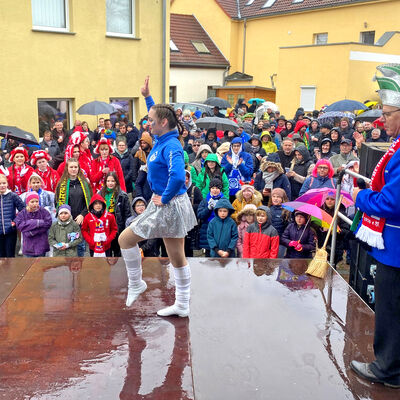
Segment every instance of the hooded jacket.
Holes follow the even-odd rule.
[[[267,220],[264,224],[260,224],[256,221],[248,227],[244,237],[243,250],[243,258],[277,258],[279,249],[279,236],[277,230],[271,225],[271,214],[269,208],[265,206],[261,206],[256,210],[263,210],[267,215]]]
[[[53,249],[53,257],[77,257],[77,248],[76,246],[82,242],[82,236],[80,228],[78,224],[73,220],[71,215],[68,221],[64,222],[58,220],[53,223],[49,231],[49,244]],[[58,249],[53,246],[58,243],[65,243],[68,247],[64,250]]]
[[[134,162],[134,161],[133,157],[129,151],[129,149],[125,149],[127,150],[122,154],[118,152],[118,150],[114,153],[120,162],[120,163],[124,177],[126,189],[127,189],[127,193],[131,193],[133,190],[132,184],[133,180]]]
[[[274,153],[278,151],[277,145],[272,141],[272,139],[271,134],[267,131],[263,131],[260,137],[262,143],[262,147],[265,151],[267,153]],[[268,136],[270,140],[267,142],[265,142],[261,139],[265,136]]]
[[[105,185],[105,174],[103,173],[103,169],[105,166],[109,168],[110,172],[113,171],[117,174],[120,186],[122,191],[126,192],[126,187],[125,182],[124,175],[119,159],[113,155],[109,155],[105,163],[103,161],[100,156],[94,161],[92,170],[91,181],[95,191],[101,190],[103,184]]]
[[[311,258],[313,249],[315,251],[315,236],[310,227],[300,226],[300,227],[294,222],[289,224],[283,233],[281,237],[281,244],[287,247],[287,252],[285,258]],[[300,243],[302,246],[302,251],[297,251],[292,247],[288,245],[292,241],[297,241],[301,238]]]
[[[204,166],[199,174],[198,174],[196,182],[196,186],[200,189],[204,199],[210,191],[209,185],[210,181],[210,175],[205,176],[206,172]],[[221,169],[221,173],[219,177],[222,181],[223,185],[222,191],[225,197],[229,199],[229,181],[226,173],[222,167]],[[214,161],[220,166],[219,160],[217,154],[211,153],[206,157],[205,162],[210,161]]]
[[[138,142],[139,146],[139,148],[138,149],[134,155],[133,160],[132,181],[135,183],[137,179],[139,170],[141,166],[147,163],[147,158],[153,147],[153,141],[151,135],[147,132],[143,132],[141,137]],[[142,150],[140,146],[140,141],[147,143],[149,147],[147,151]]]
[[[84,238],[88,243],[91,250],[95,250],[95,244],[94,237],[96,226],[99,220],[102,221],[104,229],[106,236],[106,240],[103,244],[104,252],[110,248],[112,240],[116,237],[118,231],[118,227],[114,215],[106,211],[106,203],[103,197],[98,194],[94,194],[90,201],[89,208],[89,212],[84,218],[81,230]],[[99,201],[103,203],[103,211],[101,217],[97,218],[93,213],[93,205],[95,201]]]
[[[260,161],[257,156],[261,156],[261,158],[262,158],[268,155],[262,146],[262,143],[259,135],[253,134],[250,139],[248,143],[249,144],[248,149],[248,153],[252,156],[253,164],[253,172],[258,172],[260,165]],[[258,146],[254,147],[250,144],[253,139],[258,140]]]
[[[210,257],[219,257],[218,252],[219,250],[228,251],[233,258],[238,237],[238,233],[237,226],[233,219],[229,216],[234,212],[234,209],[230,203],[226,198],[221,198],[217,203],[214,209],[215,213],[215,218],[209,223],[207,231],[207,238],[210,249]],[[221,219],[218,215],[218,209],[223,208],[228,209],[228,215],[225,219]]]
[[[304,145],[300,145],[294,150],[299,152],[303,157],[301,161],[296,161],[292,171],[296,174],[294,177],[290,177],[289,179],[291,186],[291,190],[292,194],[291,199],[296,199],[298,196],[303,183],[306,178],[311,172],[311,168],[313,165],[310,154],[308,150]]]
[[[312,176],[307,177],[304,182],[300,190],[299,195],[300,196],[307,192],[307,191],[311,189],[328,188],[336,188],[336,179],[333,178],[334,172],[332,165],[328,160],[322,159],[317,162],[313,169]],[[318,165],[324,165],[328,166],[329,170],[328,175],[322,178],[318,173]]]
[[[232,205],[235,211],[231,216],[238,224],[240,221],[238,218],[239,214],[244,208],[247,204],[253,204],[257,207],[263,206],[262,205],[262,195],[259,191],[255,190],[251,198],[248,202],[244,199],[243,194],[243,188],[236,193],[236,198],[233,202]]]

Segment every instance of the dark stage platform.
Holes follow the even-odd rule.
[[[190,319],[156,317],[156,311],[173,301],[174,289],[165,259],[144,259],[143,266],[148,289],[130,309],[124,307],[127,280],[123,259],[77,259],[46,258],[0,260],[0,399],[107,399],[174,399],[222,400],[351,399],[399,399],[400,392],[363,381],[350,371],[349,364],[352,359],[372,361],[374,314],[335,271],[331,271],[325,282],[302,275],[307,266],[307,260],[238,260],[191,259],[192,275],[192,294]]]

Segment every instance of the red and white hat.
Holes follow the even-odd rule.
[[[34,152],[33,152],[31,156],[30,162],[32,166],[35,166],[38,160],[45,158],[48,162],[49,161],[51,160],[51,156],[46,152],[42,150],[38,150]]]
[[[66,162],[68,159],[73,158],[74,147],[80,145],[69,144],[66,148],[65,152],[64,161]]]
[[[18,146],[11,151],[9,159],[10,162],[13,162],[14,156],[19,153],[20,154],[24,155],[25,159],[25,161],[28,161],[29,158],[27,150],[25,148]]]
[[[71,135],[71,136],[69,140],[69,144],[76,145],[78,145],[84,141],[88,136],[88,134],[84,132],[76,131]]]
[[[96,147],[94,151],[95,154],[100,154],[99,151],[99,149],[100,145],[104,145],[104,144],[108,145],[110,154],[114,153],[114,150],[111,145],[110,141],[106,138],[101,138],[98,142]]]

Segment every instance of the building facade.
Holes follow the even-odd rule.
[[[1,5],[0,22],[0,45],[2,56],[0,71],[2,78],[0,93],[1,124],[17,126],[38,136],[40,126],[41,130],[55,119],[62,119],[67,127],[71,127],[74,119],[86,120],[92,130],[96,127],[97,117],[76,114],[76,110],[83,104],[95,100],[115,103],[118,109],[134,122],[147,113],[146,106],[140,95],[140,89],[147,74],[151,77],[151,91],[156,100],[161,101],[168,96],[169,42],[169,0],[84,0],[35,0],[19,2],[4,0]]]

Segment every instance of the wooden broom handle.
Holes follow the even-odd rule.
[[[330,225],[325,241],[322,248],[326,248],[327,243],[330,235],[333,228],[334,222],[337,217],[341,203],[343,196],[342,194],[339,199],[338,205],[336,207],[334,215],[332,219],[332,223]]]

